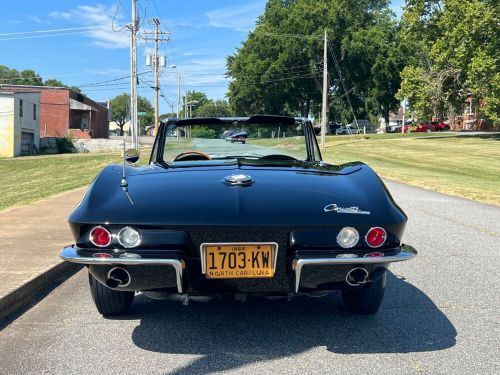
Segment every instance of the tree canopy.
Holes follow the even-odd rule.
[[[447,118],[462,113],[466,96],[471,95],[482,114],[497,124],[500,120],[500,40],[499,36],[500,14],[500,3],[493,0],[448,0],[444,1],[432,0],[407,0],[403,15],[401,37],[404,42],[411,47],[413,56],[419,56],[408,63],[401,73],[402,84],[398,94],[399,99],[408,98],[410,108],[416,111],[419,118],[428,119],[432,116]]]
[[[30,69],[19,71],[15,69],[11,69],[5,66],[0,65],[0,84],[21,85],[45,86],[58,87],[68,87],[76,92],[81,92],[80,88],[76,86],[69,86],[56,79],[48,79],[44,81],[40,75],[34,71]]]
[[[126,123],[130,118],[130,114],[129,110],[130,106],[130,94],[126,93],[117,96],[110,100],[111,109],[112,115],[112,121],[116,122],[117,126],[121,129],[120,130],[121,135],[123,135],[123,128]],[[154,115],[154,110],[150,102],[144,97],[138,95],[138,103],[137,101],[138,112],[146,112],[146,116],[140,116],[141,128],[144,130],[146,126],[152,123]]]
[[[258,20],[255,28],[237,51],[227,58],[227,76],[233,79],[229,86],[228,96],[231,105],[238,114],[268,113],[307,116],[311,114],[318,115],[321,103],[323,56],[323,37],[325,29],[328,34],[328,61],[330,108],[330,118],[337,120],[352,120],[352,114],[346,99],[347,91],[356,116],[376,116],[382,112],[388,113],[397,107],[398,103],[394,96],[399,87],[399,72],[401,64],[398,51],[397,23],[393,15],[388,9],[388,0],[345,0],[332,2],[328,0],[268,0],[264,13]]]
[[[401,100],[408,99],[409,106],[423,122],[435,117],[451,118],[462,113],[466,97],[472,97],[482,115],[497,123],[500,119],[500,88],[499,49],[500,2],[493,0],[407,0],[401,21],[397,20],[388,7],[389,2],[384,0],[268,0],[263,14],[257,19],[255,28],[234,54],[227,57],[227,76],[232,79],[229,85],[228,96],[230,104],[236,114],[267,113],[318,117],[321,105],[323,58],[323,33],[328,32],[329,119],[349,123],[353,116],[370,118],[373,122],[380,114],[388,120],[390,112],[397,109]]]

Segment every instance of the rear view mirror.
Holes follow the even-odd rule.
[[[139,151],[136,149],[126,149],[124,157],[126,162],[131,164],[136,163],[139,159]]]

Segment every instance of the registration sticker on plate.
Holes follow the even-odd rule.
[[[274,268],[277,245],[274,243],[266,243],[264,244],[204,244],[201,246],[204,265],[203,269],[207,278],[270,278],[274,276]]]

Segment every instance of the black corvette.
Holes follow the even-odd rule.
[[[191,296],[237,296],[241,298],[249,294],[293,297],[297,294],[317,295],[340,289],[347,307],[354,313],[369,314],[378,311],[384,294],[387,266],[392,262],[408,260],[417,255],[415,249],[401,243],[407,217],[394,201],[383,183],[371,168],[360,162],[337,165],[326,164],[322,160],[312,125],[308,120],[277,116],[253,116],[244,118],[206,118],[184,119],[160,125],[148,166],[112,165],[105,168],[91,184],[81,202],[70,215],[69,222],[76,243],[63,249],[60,255],[64,260],[88,265],[92,296],[99,312],[107,316],[125,312],[133,302],[135,291],[157,299],[178,294],[186,304]],[[245,132],[250,143],[237,145],[225,141],[224,134],[234,130]],[[137,162],[137,155],[130,151],[125,158],[130,162]],[[171,132],[172,127],[179,127],[183,132]],[[181,133],[184,137],[171,137]]]

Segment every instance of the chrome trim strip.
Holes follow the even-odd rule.
[[[90,265],[167,265],[173,267],[176,273],[176,281],[178,292],[183,294],[182,281],[184,263],[182,260],[174,259],[131,258],[105,258],[85,257],[79,256],[74,246],[69,246],[62,249],[59,255],[61,259],[71,262],[76,263]]]
[[[202,243],[200,246],[200,250],[201,270],[202,274],[206,274],[205,263],[205,246],[217,246],[224,245],[222,246],[231,245],[269,245],[274,246],[275,250],[273,256],[273,274],[275,274],[278,255],[279,245],[275,242],[220,242],[216,243]]]
[[[361,264],[380,264],[397,262],[409,260],[413,258],[417,255],[417,251],[412,247],[408,245],[401,245],[401,252],[393,256],[373,257],[337,258],[303,258],[295,259],[292,264],[294,271],[295,278],[294,291],[296,294],[299,289],[302,268],[307,265],[343,265],[350,264],[354,265]]]

